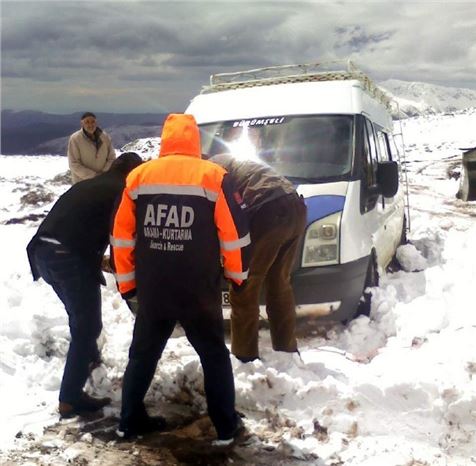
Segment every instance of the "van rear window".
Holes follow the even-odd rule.
[[[350,176],[353,152],[352,148],[354,120],[352,115],[307,115],[305,116],[280,116],[226,121],[200,125],[203,158],[208,158],[221,153],[228,153],[238,159],[247,159],[269,165],[282,175],[297,183],[312,183],[326,181],[330,179],[345,179]]]

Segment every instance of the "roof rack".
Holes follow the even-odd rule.
[[[267,67],[229,73],[214,74],[210,76],[210,85],[202,87],[201,93],[204,94],[234,89],[257,87],[278,84],[318,81],[350,80],[355,79],[359,80],[363,85],[365,90],[389,109],[391,106],[391,98],[384,93],[373,81],[350,60],[335,60],[318,63],[288,65]]]

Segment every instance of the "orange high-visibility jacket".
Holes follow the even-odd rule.
[[[225,276],[239,285],[247,278],[250,237],[246,218],[239,203],[239,197],[234,191],[226,171],[216,164],[201,159],[200,138],[198,127],[192,115],[170,114],[166,120],[163,128],[159,158],[143,164],[129,174],[119,207],[116,213],[111,240],[117,283],[121,294],[126,297],[133,295],[137,290],[139,297],[153,294],[160,287],[176,288],[177,283],[183,282],[189,291],[194,285],[198,294],[203,284],[211,284],[219,292],[219,277],[223,266]]]

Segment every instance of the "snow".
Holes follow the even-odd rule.
[[[144,160],[148,160],[157,157],[159,152],[160,146],[161,137],[156,137],[154,138],[140,138],[133,141],[125,145],[121,149],[121,153],[129,151],[133,151],[139,154]]]
[[[360,317],[346,326],[334,326],[323,336],[317,333],[299,340],[301,356],[271,351],[268,330],[260,331],[261,360],[246,365],[231,357],[235,376],[237,409],[245,413],[245,427],[263,443],[285,446],[290,459],[320,466],[343,463],[348,466],[463,466],[476,464],[476,313],[474,308],[476,213],[476,202],[465,203],[455,198],[459,182],[447,176],[448,167],[460,163],[462,147],[476,147],[476,109],[445,115],[441,114],[407,119],[403,123],[409,171],[412,228],[409,238],[412,243],[399,248],[398,255],[402,270],[382,276],[379,288],[373,289],[371,317]],[[67,170],[66,158],[5,156],[0,157],[0,237],[4,267],[0,268],[0,411],[3,420],[0,432],[0,451],[23,447],[26,437],[40,438],[44,428],[57,422],[57,398],[68,342],[67,314],[51,289],[42,281],[32,282],[24,249],[40,220],[8,225],[7,220],[45,212],[52,206],[52,200],[37,205],[21,204],[21,196],[41,186],[56,197],[69,187],[63,184],[53,185],[48,181]],[[126,364],[134,319],[117,292],[113,278],[109,275],[103,293],[103,333],[100,340],[104,365],[94,371],[90,387],[96,394],[112,396],[114,402],[104,413],[119,415],[121,378]],[[198,412],[206,409],[200,361],[179,329],[168,343],[147,398],[149,404],[166,401],[193,403]],[[72,445],[59,438],[56,446],[63,449],[55,464],[70,464],[93,438],[86,433]],[[23,464],[37,464],[30,451]]]

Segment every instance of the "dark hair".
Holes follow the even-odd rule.
[[[96,115],[94,113],[90,112],[86,112],[81,116],[81,120],[82,120],[88,117],[92,117],[96,119]]]
[[[125,175],[127,175],[131,171],[138,166],[143,163],[142,159],[137,153],[133,152],[125,152],[115,159],[110,168],[111,170],[115,170],[119,171]]]

